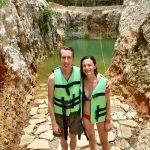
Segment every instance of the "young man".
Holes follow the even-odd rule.
[[[82,124],[81,124],[79,111],[80,105],[79,95],[80,85],[80,71],[79,67],[73,66],[74,52],[74,50],[70,47],[64,47],[62,48],[61,48],[59,56],[60,56],[60,60],[61,66],[55,69],[53,73],[49,76],[48,81],[48,91],[49,107],[49,111],[51,119],[53,132],[55,136],[60,137],[61,144],[62,150],[67,150],[68,148],[67,140],[68,130],[69,128],[70,144],[70,150],[75,150],[76,144],[76,134],[80,135],[83,131]]]

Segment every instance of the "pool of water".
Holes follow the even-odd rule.
[[[65,45],[73,47],[75,51],[75,55],[74,64],[75,65],[79,66],[81,58],[86,55],[92,55],[96,58],[98,71],[103,74],[108,68],[110,66],[111,62],[112,55],[114,47],[114,42],[115,44],[116,39],[72,39],[74,40],[69,40],[65,42]],[[52,69],[60,65],[58,54],[59,53],[57,53],[52,56],[50,56],[43,61],[39,67],[39,72],[38,83],[47,83],[48,76],[52,73]]]

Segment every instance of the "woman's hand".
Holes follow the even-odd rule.
[[[112,129],[111,125],[110,120],[108,120],[110,121],[106,120],[104,126],[106,132],[108,132]]]
[[[60,128],[57,123],[53,124],[52,125],[52,129],[55,134],[60,134],[61,132]]]
[[[111,89],[112,85],[110,81],[107,81],[106,84],[106,91],[108,91],[108,93]]]

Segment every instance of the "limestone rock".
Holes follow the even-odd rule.
[[[129,105],[127,104],[121,104],[120,107],[127,112],[129,109]]]
[[[37,129],[34,134],[40,134],[44,132],[49,130],[50,129],[50,125],[45,124],[41,124]]]
[[[45,149],[49,150],[50,148],[47,140],[43,139],[35,139],[32,143],[27,146],[28,149]]]
[[[116,112],[112,117],[113,120],[125,120],[126,119],[126,115],[125,117],[124,112]]]
[[[117,134],[112,131],[109,131],[108,134],[108,141],[112,141],[111,142],[115,141],[116,135]]]
[[[148,122],[146,126],[141,132],[138,138],[138,140],[135,145],[136,145],[135,148],[137,150],[145,149],[146,150],[150,149],[150,141],[149,143],[150,139],[150,135],[149,137],[150,133],[150,122]]]
[[[42,119],[46,117],[46,115],[44,114],[37,114],[31,117],[34,119]]]
[[[37,114],[38,107],[33,107],[32,109],[31,107],[30,115],[34,115]]]
[[[33,133],[35,126],[35,124],[30,124],[32,125],[28,125],[24,130],[25,133],[29,134]]]
[[[117,129],[117,131],[118,137],[128,139],[131,137],[132,133],[130,128],[128,127],[127,127],[120,125]]]
[[[44,118],[40,119],[30,119],[29,123],[32,124],[38,124],[46,121],[46,119],[42,119]]]
[[[120,148],[116,146],[113,146],[109,149],[112,150],[122,150]]]
[[[123,125],[124,125],[135,128],[136,127],[138,126],[138,123],[132,120],[120,120],[119,123]]]
[[[52,131],[53,130],[49,130],[39,135],[39,139],[40,138],[46,139],[51,141],[51,139],[52,141],[54,137]]]
[[[48,105],[44,104],[40,104],[39,107],[40,108],[47,108],[48,110]]]
[[[39,114],[48,114],[48,108],[39,108],[38,111]]]
[[[83,140],[77,140],[77,147],[82,148],[88,146],[89,144],[88,139],[87,141],[86,136],[82,135],[81,139]]]
[[[29,144],[34,140],[34,136],[33,136],[26,134],[21,137],[21,141],[19,145],[20,146],[28,145]]]

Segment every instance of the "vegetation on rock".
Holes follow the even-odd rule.
[[[6,4],[5,0],[0,0],[0,8],[5,5],[6,5]]]
[[[49,22],[51,17],[54,13],[54,12],[51,8],[47,7],[44,7],[40,16],[39,23],[40,31],[45,34],[46,33],[49,31],[48,26],[48,22]]]

